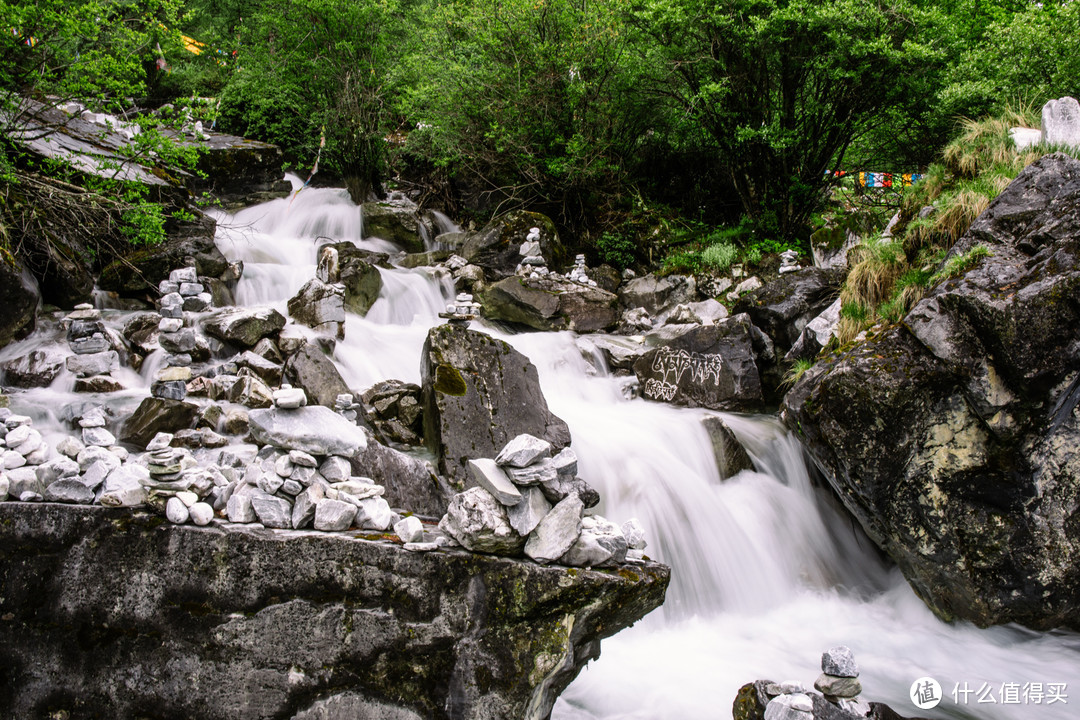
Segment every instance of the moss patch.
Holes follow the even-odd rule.
[[[467,385],[462,375],[457,369],[445,364],[439,364],[436,369],[435,381],[433,386],[436,391],[446,395],[459,396],[464,396],[467,391]]]

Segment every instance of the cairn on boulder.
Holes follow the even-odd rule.
[[[89,304],[84,303],[76,306],[63,320],[61,326],[67,328],[67,341],[74,355],[66,357],[65,368],[76,376],[75,387],[76,392],[109,392],[122,389],[122,385],[111,374],[120,367],[120,358],[113,346],[120,345],[119,341],[114,342],[112,334],[101,321],[101,313]]]
[[[525,555],[540,564],[556,563],[581,567],[606,567],[628,562],[642,562],[646,543],[642,527],[636,519],[630,520],[621,527],[599,516],[584,514],[585,509],[599,502],[599,495],[576,475],[577,462],[572,450],[566,448],[553,458],[551,442],[523,433],[507,443],[494,459],[473,459],[468,462],[472,487],[454,497],[438,528],[470,551],[507,556]]]

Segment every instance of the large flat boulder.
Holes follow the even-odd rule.
[[[203,328],[207,334],[240,347],[247,348],[254,347],[261,339],[274,336],[285,326],[286,318],[276,310],[269,307],[255,307],[253,308],[228,308],[214,313],[203,320]]]
[[[669,580],[669,568],[651,563],[604,571],[559,567],[456,550],[415,554],[389,541],[363,540],[343,533],[258,529],[215,522],[211,526],[173,525],[130,509],[0,502],[0,612],[18,619],[5,622],[0,664],[5,670],[5,692],[0,693],[0,715],[7,717],[195,717],[207,720],[254,720],[264,718],[464,718],[486,720],[548,716],[557,696],[600,650],[600,640],[628,626],[662,603]]]
[[[1015,621],[1035,628],[1080,627],[1080,422],[1080,341],[1080,303],[1080,161],[1055,153],[1032,164],[989,206],[949,254],[957,257],[981,245],[990,252],[959,277],[939,284],[897,325],[811,368],[784,399],[784,419],[799,435],[844,502],[872,538],[898,565],[920,596],[940,617],[968,620],[981,626]]]
[[[529,327],[537,330],[548,331],[569,329],[581,333],[585,333],[612,328],[618,321],[617,296],[613,293],[567,281],[552,281],[548,279],[532,280],[520,277],[507,277],[485,288],[479,295],[486,317]]]
[[[276,408],[259,409],[249,412],[251,434],[256,442],[290,450],[297,450],[314,455],[336,455],[352,458],[367,447],[367,439],[362,429],[327,407],[319,406],[308,406],[287,410]]]
[[[439,470],[460,487],[468,479],[467,461],[471,458],[493,458],[512,439],[521,434],[529,434],[547,440],[558,450],[570,443],[570,434],[566,423],[550,412],[541,390],[536,369],[527,358],[504,342],[482,333],[447,324],[430,330],[422,354],[422,392],[425,442],[437,459]]]
[[[393,192],[383,200],[362,204],[364,238],[377,237],[394,243],[409,253],[421,252],[425,249],[419,226],[420,219],[418,205],[400,192]]]

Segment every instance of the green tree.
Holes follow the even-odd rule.
[[[556,215],[566,224],[579,225],[604,193],[611,193],[624,182],[623,161],[652,123],[645,99],[634,90],[636,77],[617,0],[450,0],[433,4],[419,51],[412,59],[409,89],[403,100],[404,113],[419,125],[409,136],[409,147],[481,186],[481,192],[495,209],[534,205]]]
[[[393,123],[388,110],[396,46],[405,27],[396,0],[264,0],[250,17],[244,17],[234,25],[240,39],[239,64],[222,93],[222,117],[236,133],[281,144],[294,158],[307,164],[314,156],[324,130],[326,138],[325,164],[344,178],[355,201],[364,201],[372,191],[379,195],[386,165],[385,133]]]
[[[630,16],[640,38],[638,46],[647,67],[655,68],[648,87],[670,110],[691,119],[710,137],[726,166],[743,210],[763,232],[803,241],[811,215],[820,208],[833,181],[830,171],[841,166],[852,142],[889,118],[885,112],[906,102],[922,77],[942,63],[944,53],[928,32],[932,15],[902,0],[724,0],[702,3],[693,0],[630,0]]]

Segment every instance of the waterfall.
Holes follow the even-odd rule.
[[[604,641],[602,658],[582,671],[555,706],[555,720],[699,720],[728,717],[738,687],[754,679],[799,680],[809,687],[818,674],[821,651],[838,644],[851,646],[860,665],[865,698],[886,702],[906,717],[1062,720],[1073,717],[1080,698],[1080,635],[1068,632],[1033,632],[1013,625],[982,630],[965,623],[945,624],[933,616],[896,570],[886,563],[826,490],[815,484],[798,441],[773,418],[683,409],[624,396],[623,385],[573,332],[508,334],[475,322],[473,328],[503,338],[533,360],[551,410],[569,424],[582,476],[602,494],[598,512],[617,522],[637,516],[648,532],[647,554],[672,566],[672,580],[665,605],[635,626]],[[243,260],[246,268],[237,288],[238,305],[270,304],[285,314],[287,301],[315,274],[316,247],[323,242],[348,242],[373,251],[394,251],[389,242],[362,239],[362,213],[343,190],[308,188],[299,193],[230,214],[217,211],[217,244],[230,260]],[[382,269],[382,291],[366,317],[349,315],[333,356],[348,386],[360,390],[387,378],[419,383],[421,347],[439,312],[454,295],[452,283],[443,271]],[[102,400],[71,393],[72,377],[64,371],[50,387],[11,394],[12,408],[30,414],[52,444],[67,433],[64,412]],[[950,703],[954,687],[980,688],[985,682],[999,699],[1003,683],[1068,684],[1069,704],[981,704],[973,694],[965,710]],[[702,418],[719,414],[751,455],[756,469],[721,478]],[[147,357],[141,375],[125,370],[126,391],[106,396],[118,414],[131,411],[141,399],[163,353]],[[926,675],[939,680],[948,701],[934,710],[918,711],[907,698],[911,682]],[[64,342],[55,327],[0,350],[0,361]],[[109,310],[104,321],[118,330],[123,316]]]
[[[819,672],[821,651],[838,644],[851,646],[860,665],[865,698],[889,703],[904,716],[1060,720],[1073,715],[1068,706],[975,705],[964,710],[916,710],[907,696],[912,681],[929,674],[940,682],[947,699],[957,684],[1066,683],[1080,694],[1080,638],[1074,633],[1038,633],[1012,626],[981,630],[965,623],[945,624],[933,615],[822,488],[815,486],[798,441],[773,418],[719,413],[754,460],[755,469],[721,479],[702,420],[709,413],[624,397],[622,379],[612,376],[593,353],[584,352],[573,332],[509,335],[475,322],[473,328],[503,338],[529,357],[537,367],[549,407],[569,424],[582,476],[602,493],[598,512],[618,522],[637,516],[649,532],[647,554],[672,566],[672,580],[665,605],[634,627],[604,641],[602,658],[584,670],[558,701],[552,716],[558,720],[709,719],[728,716],[738,687],[754,679],[798,680],[810,687]],[[287,209],[283,199],[240,212],[219,229],[219,245],[230,259],[245,258],[246,267],[239,294],[242,302],[284,303],[314,272],[314,235],[342,231],[332,239],[368,246],[342,218],[359,216],[342,191],[308,189]],[[446,275],[422,270],[382,270],[383,290],[366,317],[350,316],[334,357],[347,384],[360,390],[386,378],[419,383],[420,352],[427,332],[454,291]]]

